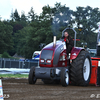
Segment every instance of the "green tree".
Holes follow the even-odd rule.
[[[16,8],[14,13],[12,10],[11,16],[10,14],[11,20],[16,21],[20,21],[20,14],[19,16],[18,12]]]
[[[24,56],[26,58],[31,58],[32,54],[32,53],[34,50],[33,49],[33,44],[34,46],[33,42],[31,45],[29,44],[33,41],[29,41],[29,36],[31,33],[32,27],[28,26],[26,27],[25,27],[21,30],[18,31],[15,36],[17,39],[16,38],[17,49],[17,53],[20,55]],[[32,52],[31,52],[31,51],[32,51]]]
[[[94,8],[94,9],[89,6],[85,7],[87,8],[81,7],[77,7],[77,9],[74,13],[73,16],[74,14],[75,19],[74,19],[76,27],[80,27],[81,24],[83,27],[82,32],[79,32],[81,33],[77,35],[81,40],[82,41],[87,42],[89,48],[95,48],[96,46],[96,36],[95,31],[96,31],[98,27],[97,24],[100,20],[100,16],[99,18],[100,14],[100,12],[98,8]]]
[[[10,58],[10,55],[6,52],[5,51],[2,55],[2,58]]]
[[[14,16],[15,21],[20,21],[20,17],[18,13],[17,9],[15,9]]]
[[[25,12],[22,12],[21,17],[19,15],[17,9],[16,9],[14,13],[12,11],[11,16],[11,20],[4,21],[3,24],[6,26],[12,26],[13,30],[13,33],[11,39],[13,36],[14,48],[15,52],[16,52],[20,55],[24,56],[26,58],[31,58],[32,55],[35,50],[40,50],[39,47],[40,44],[43,43],[47,44],[53,41],[53,35],[57,35],[57,39],[61,38],[62,32],[69,24],[72,26],[74,26],[76,31],[78,32],[77,37],[81,39],[81,41],[77,42],[79,44],[76,46],[81,46],[81,42],[86,42],[88,43],[88,47],[93,48],[95,48],[96,44],[96,36],[95,31],[98,27],[97,26],[98,21],[99,23],[100,17],[100,12],[98,8],[94,8],[94,9],[89,6],[85,7],[77,7],[77,10],[75,11],[70,10],[70,8],[65,6],[66,5],[61,5],[61,3],[56,3],[54,7],[50,7],[49,5],[43,7],[42,9],[42,13],[38,16],[34,11],[32,7],[31,6],[31,10],[28,12],[28,16],[26,18]],[[78,28],[81,24],[83,26],[83,30],[80,32],[79,33]],[[72,33],[70,30],[70,34],[72,35]]]
[[[54,8],[52,9],[53,11],[51,12],[54,12],[54,16],[52,22],[52,28],[53,34],[59,36],[57,37],[61,37],[61,33],[64,28],[65,28],[70,24],[72,24],[72,19],[73,11],[69,9],[69,7],[64,6],[66,5],[61,5],[61,3],[56,3]]]
[[[6,51],[8,51],[13,48],[12,34],[13,30],[12,31],[12,26],[8,25],[6,25],[2,22],[0,20],[0,52],[1,54]]]
[[[38,19],[38,17],[34,11],[32,6],[31,9],[28,13],[28,18],[29,22],[33,22]]]
[[[21,14],[20,23],[23,27],[26,27],[28,24],[28,19],[25,15],[25,14],[24,10]]]
[[[26,22],[27,20],[27,16],[26,18],[25,13],[26,12],[22,11],[21,16],[21,21],[22,21]]]
[[[68,17],[71,20],[71,17],[70,16],[71,16],[71,13],[69,13],[70,11],[68,8],[65,7],[65,5],[64,6],[61,6],[61,4],[57,4],[57,5],[55,5],[55,8],[52,8],[48,5],[43,7],[42,9],[43,10],[40,16],[39,16],[39,18],[35,18],[35,16],[34,16],[34,11],[33,11],[33,8],[31,9],[31,13],[29,13],[31,16],[33,16],[33,17],[31,17],[31,22],[30,24],[29,27],[31,27],[30,31],[28,31],[26,30],[26,27],[24,28],[24,30],[26,30],[25,32],[29,33],[28,35],[25,36],[26,36],[20,39],[20,41],[18,46],[18,52],[19,52],[19,54],[21,54],[25,56],[26,58],[31,58],[32,55],[35,50],[41,50],[39,49],[39,46],[41,43],[44,43],[47,44],[53,41],[53,30],[52,30],[52,22],[54,17],[59,18],[59,20],[61,19],[59,17],[61,17],[63,19],[63,22],[62,23],[67,20],[68,21],[68,19],[63,19],[64,17],[62,17],[62,15],[60,15],[61,11],[62,11],[63,16],[65,16],[64,14],[66,13],[64,11],[67,10],[69,14],[68,15]],[[59,37],[61,37],[61,30],[59,29],[58,30],[56,29],[56,33],[60,33],[60,36]],[[61,22],[57,23],[61,25]],[[23,33],[22,31],[23,29],[20,31],[18,31]],[[59,13],[58,13],[58,10],[57,10],[59,8]],[[56,16],[57,14],[59,14],[59,16]],[[56,8],[57,6],[58,8]],[[58,6],[59,6],[59,7]],[[56,10],[55,10],[56,9]],[[67,13],[67,12],[66,12]],[[66,23],[66,22],[65,22]],[[59,27],[60,28],[60,27]],[[21,33],[20,33],[21,34]],[[17,36],[18,37],[18,36]],[[20,36],[21,37],[21,36]],[[24,45],[23,44],[24,44]],[[23,45],[23,46],[22,45]]]

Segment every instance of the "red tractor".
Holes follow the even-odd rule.
[[[91,58],[89,52],[83,48],[77,47],[76,46],[76,31],[72,28],[69,27],[64,30],[63,29],[62,36],[64,35],[64,31],[68,29],[68,30],[72,30],[75,33],[74,38],[74,46],[71,51],[69,60],[66,53],[66,46],[64,40],[61,39],[61,40],[56,41],[56,37],[54,35],[54,41],[51,43],[45,46],[42,50],[40,55],[39,64],[40,67],[31,67],[29,74],[29,79],[28,77],[29,84],[35,84],[37,79],[42,79],[42,80],[46,85],[46,83],[50,83],[54,82],[57,83],[61,82],[62,86],[67,86],[69,83],[73,85],[87,86],[89,83],[92,84],[100,85],[100,77],[99,73],[100,68],[99,66],[98,68],[98,63],[100,67],[100,64],[99,62],[100,58],[92,58],[92,64],[91,62]]]

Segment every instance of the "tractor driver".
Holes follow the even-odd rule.
[[[67,57],[69,57],[69,54],[74,46],[74,42],[70,35],[69,35],[67,31],[64,31],[64,37],[63,37],[66,44],[66,49]]]

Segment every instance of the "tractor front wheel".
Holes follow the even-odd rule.
[[[35,73],[35,67],[31,67],[29,74],[28,80],[29,82],[29,84],[35,84],[37,79],[36,80]]]
[[[69,85],[69,74],[68,69],[64,68],[61,70],[61,75],[60,79],[61,77],[61,82],[62,86],[66,87],[67,86]]]

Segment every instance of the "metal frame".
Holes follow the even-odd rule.
[[[77,33],[74,28],[72,28],[68,27],[70,28],[65,28],[62,32],[62,38],[64,35],[64,31],[68,29],[73,30],[75,34],[74,37],[74,47],[76,47],[76,35]]]

